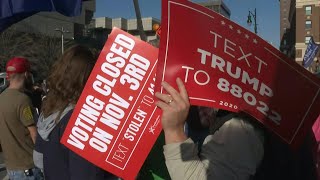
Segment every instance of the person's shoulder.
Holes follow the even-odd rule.
[[[17,94],[17,98],[18,98],[24,101],[30,101],[30,97],[26,94],[23,92],[18,92]]]
[[[231,139],[227,141],[229,141],[232,139],[236,141],[240,140],[241,139],[254,139],[260,142],[264,142],[264,130],[259,127],[256,126],[254,121],[253,123],[251,119],[250,119],[243,117],[235,116],[231,114],[222,118],[227,118],[227,121],[223,121],[224,123],[217,131],[213,133],[209,139],[213,138],[214,139],[222,142],[226,140],[227,139]]]
[[[11,98],[17,103],[20,104],[31,104],[31,100],[29,96],[23,92],[17,91],[14,93],[14,97]]]
[[[72,108],[74,107],[70,107],[68,106],[64,111],[61,116],[60,119],[61,117],[59,124],[62,124],[60,125],[65,126],[67,123],[68,125],[69,120],[71,117],[74,109]]]
[[[263,129],[260,129],[262,128],[256,126],[254,120],[243,117],[233,117],[223,125],[226,132],[227,131],[231,131],[229,132],[235,131],[233,132],[242,131],[246,133],[246,134],[250,133],[249,134],[253,133],[254,134],[259,134],[259,137],[262,131],[263,133]]]
[[[211,155],[213,150],[217,154],[222,155],[222,161],[233,162],[229,165],[234,169],[240,169],[246,166],[250,173],[250,174],[254,174],[256,168],[257,168],[263,157],[264,149],[264,134],[262,129],[256,127],[250,120],[245,117],[241,117],[233,116],[227,121],[213,134],[208,136],[205,140],[202,149],[203,153]]]
[[[28,96],[22,92],[18,90],[12,89],[7,89],[1,93],[0,96],[0,97],[14,99],[14,100],[21,99],[28,99]]]

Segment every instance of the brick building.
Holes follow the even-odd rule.
[[[301,64],[307,47],[307,45],[311,37],[313,37],[314,41],[319,44],[320,42],[320,1],[318,0],[297,0],[296,3],[296,42],[295,46],[296,50],[296,61]],[[319,53],[315,59],[316,62],[319,58]]]
[[[294,58],[297,63],[302,64],[303,58],[309,41],[312,36],[314,41],[319,44],[320,42],[320,0],[280,0],[280,4],[281,18],[280,22],[281,40],[280,50],[284,53],[290,57]],[[319,65],[320,64],[315,62],[320,58],[319,52],[318,53],[311,68],[308,70],[315,72]]]

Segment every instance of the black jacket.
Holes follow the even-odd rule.
[[[101,180],[112,179],[117,178],[112,175],[89,162],[73,152],[60,143],[60,140],[62,136],[70,117],[71,117],[72,111],[70,111],[64,116],[54,129],[49,136],[49,141],[44,141],[38,134],[37,138],[35,150],[39,152],[43,153],[44,174],[46,180]]]

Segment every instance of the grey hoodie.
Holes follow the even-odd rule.
[[[37,130],[40,137],[36,137],[38,138],[42,138],[45,141],[49,141],[49,136],[52,131],[56,126],[57,125],[56,120],[57,116],[59,115],[59,111],[52,114],[46,118],[44,118],[43,114],[40,114],[40,116],[37,123]],[[34,163],[38,168],[43,169],[43,154],[34,150],[33,153],[33,157]],[[70,110],[74,109],[74,105],[68,105],[64,110],[61,115],[60,117],[60,121]]]

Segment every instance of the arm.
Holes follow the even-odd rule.
[[[162,119],[162,123],[166,138],[166,144],[164,147],[164,153],[168,170],[172,179],[195,179],[199,180],[216,179],[218,180],[223,179],[229,180],[236,179],[245,180],[255,173],[255,171],[263,156],[263,144],[252,125],[242,120],[231,120],[226,123],[213,135],[207,137],[202,147],[202,151],[199,157],[197,147],[191,139],[187,139],[183,132],[183,125],[187,116],[189,107],[188,97],[181,80],[177,80],[180,93],[179,93],[166,83],[162,84],[165,89],[171,96],[157,93],[156,95],[160,101],[156,104],[163,110]],[[175,99],[170,104],[170,98]]]
[[[164,153],[168,170],[170,175],[173,180],[184,179],[197,179],[199,180],[206,179],[206,172],[207,166],[201,162],[197,154],[198,154],[197,146],[193,142],[191,139],[188,139],[184,132],[184,125],[190,108],[189,99],[187,92],[181,80],[177,78],[177,84],[180,92],[178,92],[168,84],[165,82],[161,83],[164,88],[170,95],[156,93],[156,97],[160,100],[155,104],[162,109],[162,124],[165,135],[165,140],[166,144],[164,147]]]
[[[231,180],[236,179],[243,180],[247,180],[255,174],[256,169],[259,165],[263,157],[264,150],[263,145],[263,136],[260,130],[255,128],[247,121],[239,119],[231,119],[222,126],[214,135],[210,135],[205,139],[200,156],[198,154],[197,144],[196,146],[190,138],[182,143],[168,144],[164,146],[164,152],[167,166],[171,175],[172,179],[197,179],[199,180],[213,179],[221,180],[219,179]]]
[[[37,132],[37,130],[35,124],[34,118],[36,118],[34,112],[32,111],[32,107],[31,100],[27,97],[26,97],[21,104],[18,110],[19,116],[22,123],[29,131],[32,141],[35,143]]]
[[[197,155],[198,152],[196,147],[192,140],[188,139],[184,132],[184,125],[190,108],[189,99],[187,92],[181,80],[182,79],[177,78],[177,84],[180,92],[178,92],[166,82],[163,82],[162,85],[169,95],[156,92],[156,97],[160,100],[156,102],[156,105],[162,109],[162,124],[165,135],[165,140],[166,144],[164,147],[164,153],[166,160],[166,164],[170,175],[172,179],[186,179],[194,177],[198,177],[195,179],[204,179],[205,175],[205,168]],[[181,148],[189,150],[185,153],[181,153]],[[188,160],[186,159],[193,160],[185,163],[184,160]],[[191,177],[192,173],[195,175]]]
[[[35,145],[37,133],[37,128],[34,126],[30,126],[26,128],[28,128],[28,129],[33,142]]]
[[[185,179],[186,180],[194,180],[192,179],[202,180],[209,179],[207,177],[208,163],[201,160],[198,155],[198,148],[196,144],[190,139],[188,139],[185,141],[180,143],[168,144],[164,146],[164,153],[166,161],[166,165],[168,169],[170,175],[173,180]]]
[[[166,144],[177,143],[185,141],[187,138],[184,132],[184,126],[190,107],[189,98],[186,90],[181,79],[177,78],[177,82],[180,92],[178,92],[166,82],[163,82],[162,85],[169,94],[162,94],[157,92],[156,97],[160,100],[156,102],[157,106],[161,108],[163,112],[162,115],[162,124],[165,135]]]

